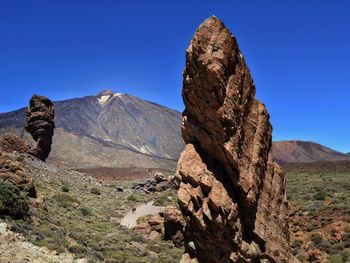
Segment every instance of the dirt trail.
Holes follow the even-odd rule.
[[[137,225],[137,219],[143,216],[149,215],[153,215],[159,213],[163,208],[164,207],[155,206],[153,205],[153,201],[142,204],[141,204],[137,206],[135,211],[131,211],[133,210],[131,208],[126,215],[121,219],[121,223],[120,224],[128,227],[131,228]]]

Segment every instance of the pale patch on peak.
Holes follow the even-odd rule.
[[[97,94],[97,97],[100,97],[109,95],[113,95],[114,93],[112,90],[108,89],[109,90],[104,90]]]
[[[99,97],[98,100],[101,105],[106,103],[111,96],[112,95],[103,95]]]
[[[115,93],[111,90],[102,90],[97,96],[98,100],[101,105],[106,104],[111,98],[118,97],[120,98],[125,94],[121,93]]]
[[[117,93],[113,94],[113,97],[120,97],[124,94],[120,93]]]

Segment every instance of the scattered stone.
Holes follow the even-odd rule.
[[[30,101],[30,106],[26,109],[27,119],[27,124],[25,128],[27,132],[31,134],[36,143],[32,148],[27,151],[30,154],[44,161],[46,160],[51,150],[52,138],[54,134],[54,130],[55,124],[54,125],[55,109],[53,103],[48,98],[43,96],[33,95]]]
[[[138,191],[143,191],[148,194],[152,192],[159,192],[170,189],[176,190],[177,183],[174,176],[165,177],[162,173],[156,173],[153,180],[148,180],[145,182],[138,182],[134,183],[131,189]]]
[[[119,186],[116,187],[117,192],[124,192],[124,191],[123,187]]]
[[[282,169],[274,162],[271,150],[272,128],[269,121],[269,115],[264,105],[255,98],[255,86],[245,61],[232,34],[217,17],[210,17],[197,30],[186,53],[186,67],[184,71],[183,98],[185,105],[183,116],[182,134],[186,145],[178,162],[176,177],[179,183],[178,198],[180,208],[186,223],[185,232],[185,254],[180,262],[209,262],[213,263],[232,262],[298,262],[291,254],[287,215],[288,205],[285,193],[285,178]]]

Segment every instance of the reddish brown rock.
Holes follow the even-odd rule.
[[[53,103],[48,98],[43,96],[33,95],[30,100],[30,104],[26,111],[27,116],[27,120],[26,131],[30,133],[36,143],[28,152],[30,154],[37,157],[43,161],[45,161],[49,154],[51,150],[52,139],[54,132],[54,119],[55,111]]]
[[[35,188],[33,182],[33,176],[28,170],[23,167],[22,163],[16,161],[11,158],[6,154],[0,152],[0,181],[7,181],[18,187],[22,191],[26,193],[30,197],[36,197],[36,193]]]
[[[197,30],[186,53],[186,67],[184,71],[183,92],[183,99],[186,107],[183,116],[182,132],[186,145],[178,162],[177,177],[179,183],[178,196],[180,208],[186,222],[185,241],[185,253],[181,262],[223,263],[228,262],[295,262],[294,257],[290,256],[290,247],[288,223],[286,214],[288,207],[285,192],[285,179],[282,169],[274,162],[271,151],[272,128],[269,121],[269,115],[264,105],[255,98],[255,86],[245,61],[231,32],[215,17],[210,17]]]
[[[145,223],[141,223],[134,227],[133,230],[144,237],[149,239],[153,239],[156,237],[161,237],[166,240],[171,240],[177,248],[183,246],[183,234],[185,223],[180,211],[176,207],[170,206],[166,206],[164,210],[155,215],[148,218]]]
[[[180,211],[176,208],[172,206],[167,206],[164,211],[164,239],[167,240],[172,240],[175,246],[180,248],[183,244],[183,234],[185,223]]]
[[[24,153],[28,151],[30,147],[26,141],[20,137],[14,134],[8,133],[7,133],[0,136],[0,150],[4,152],[11,153],[14,151],[16,151],[20,153]]]

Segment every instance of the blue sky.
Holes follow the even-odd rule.
[[[296,139],[315,141],[338,150],[350,152],[349,132],[350,128],[349,86],[350,66],[350,2],[346,0],[277,0],[257,1],[219,0],[155,1],[61,0],[44,1],[30,0],[0,0],[0,112],[6,112],[26,105],[33,92],[44,95],[56,100],[95,94],[104,89],[112,89],[116,92],[128,93],[182,111],[184,107],[181,99],[182,73],[185,62],[185,51],[195,30],[204,19],[211,15],[217,15],[235,35],[253,75],[257,88],[257,97],[266,104],[271,116],[275,140]]]

